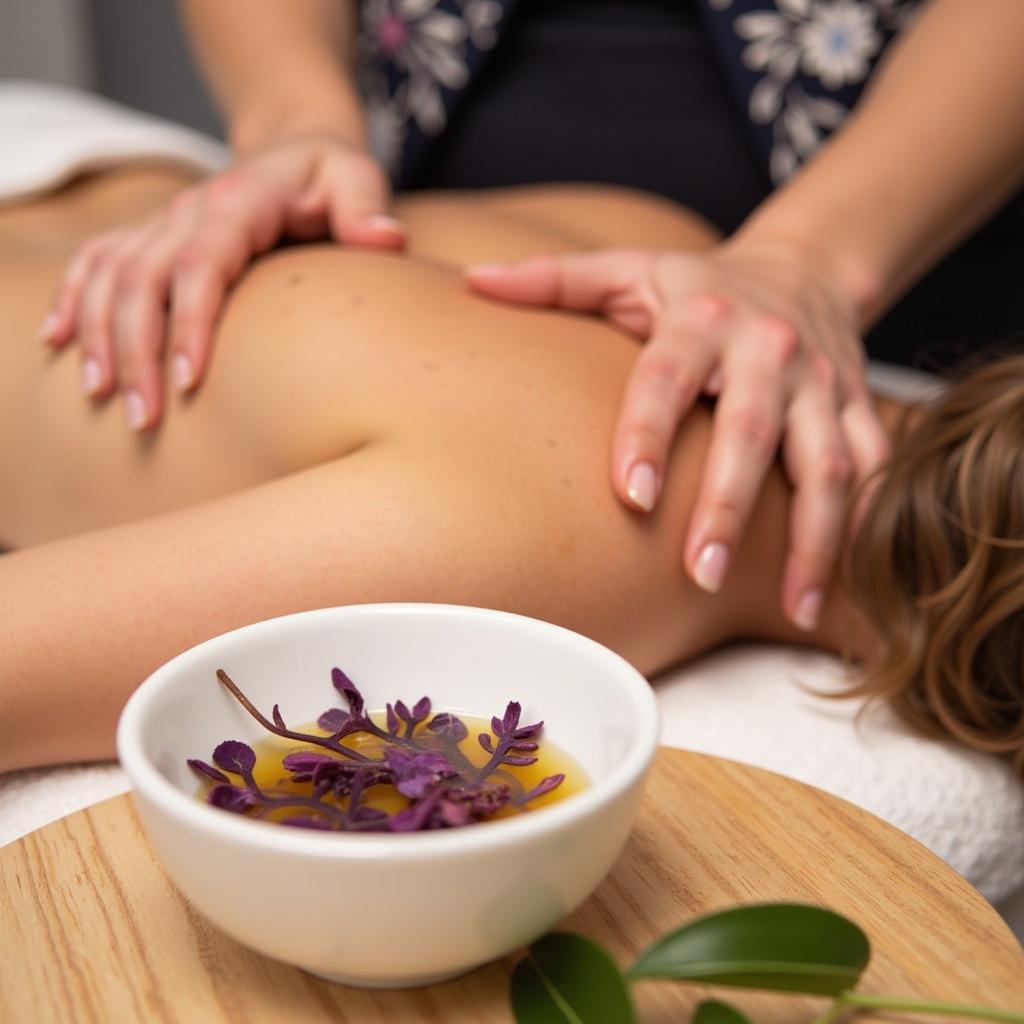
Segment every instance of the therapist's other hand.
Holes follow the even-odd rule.
[[[276,145],[184,190],[168,206],[146,221],[95,237],[82,245],[69,263],[39,335],[44,343],[56,349],[77,338],[82,355],[82,389],[89,398],[102,399],[121,389],[127,423],[133,431],[155,427],[162,414],[165,361],[175,390],[186,393],[196,387],[208,367],[213,330],[228,288],[256,255],[270,249],[285,235],[298,239],[335,238],[338,242],[401,249],[406,241],[402,226],[387,214],[390,196],[385,174],[368,153],[338,138],[316,135]]]
[[[720,588],[738,549],[762,483],[781,446],[783,464],[793,486],[788,553],[782,583],[782,605],[788,618],[804,631],[816,628],[843,530],[851,484],[869,474],[888,455],[888,439],[868,394],[857,310],[841,298],[819,266],[792,244],[732,239],[704,252],[614,250],[533,258],[513,264],[470,267],[467,281],[480,293],[508,301],[597,312],[644,341],[625,389],[612,444],[612,479],[615,492],[630,508],[651,512],[662,490],[669,451],[682,418],[702,393],[717,394],[711,444],[683,550],[684,567],[698,585],[712,593]]]

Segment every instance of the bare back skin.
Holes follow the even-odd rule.
[[[778,470],[771,475],[726,587],[714,598],[698,590],[681,572],[681,546],[709,435],[709,410],[701,405],[685,422],[677,438],[663,500],[651,517],[630,512],[615,499],[609,483],[609,448],[615,413],[638,342],[593,318],[503,306],[471,295],[461,281],[461,265],[609,245],[697,248],[716,240],[707,225],[672,204],[633,193],[586,187],[531,188],[476,195],[422,195],[398,201],[412,240],[408,256],[313,245],[280,250],[257,262],[231,294],[218,331],[211,372],[196,396],[171,402],[165,424],[150,437],[129,434],[116,401],[93,407],[78,397],[78,357],[74,349],[49,357],[31,340],[65,260],[80,239],[164,203],[184,182],[170,172],[134,170],[84,181],[45,201],[0,212],[0,540],[17,549],[0,560],[0,768],[112,756],[115,718],[131,690],[160,663],[198,641],[255,620],[314,607],[372,601],[444,601],[501,608],[558,622],[607,644],[649,674],[739,636],[839,647],[849,637],[850,615],[841,593],[831,593],[818,633],[801,635],[780,613],[778,591],[786,538],[787,488]]]

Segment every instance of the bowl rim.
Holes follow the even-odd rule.
[[[134,798],[154,803],[165,815],[211,836],[271,852],[296,853],[320,859],[404,859],[473,854],[561,831],[613,802],[645,774],[656,752],[659,735],[658,709],[651,685],[635,667],[608,647],[565,627],[516,613],[459,604],[416,602],[381,602],[312,609],[266,619],[221,634],[190,647],[156,669],[133,691],[119,717],[116,739],[118,759],[132,783]],[[271,623],[285,629],[289,620],[331,619],[340,614],[371,615],[406,614],[524,621],[609,661],[617,670],[640,719],[634,742],[620,763],[604,778],[593,782],[583,791],[532,812],[486,823],[484,828],[467,827],[401,834],[383,833],[356,834],[289,828],[245,818],[198,801],[163,776],[143,749],[140,727],[152,705],[184,663],[192,660],[205,650],[263,632]]]

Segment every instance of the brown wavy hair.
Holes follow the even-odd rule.
[[[856,538],[849,550],[845,570],[851,600],[875,634],[874,650],[860,667],[848,696],[884,696],[904,720],[929,734],[952,737],[978,749],[1010,757],[1018,773],[1024,774],[1024,356],[1012,356],[984,365],[958,380],[936,401],[906,418],[897,436],[892,457],[869,486],[866,509]]]

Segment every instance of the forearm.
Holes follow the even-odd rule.
[[[781,239],[803,245],[832,270],[841,292],[857,306],[865,326],[1007,199],[1024,179],[1024,65],[1018,57],[1024,40],[1024,4],[1014,0],[932,0],[886,58],[854,114],[816,158],[785,187],[763,204],[740,230],[740,237]]]
[[[226,118],[232,145],[242,155],[277,140],[301,134],[328,132],[341,135],[358,146],[365,143],[362,112],[354,82],[356,4],[349,0],[179,0],[197,56]]]

